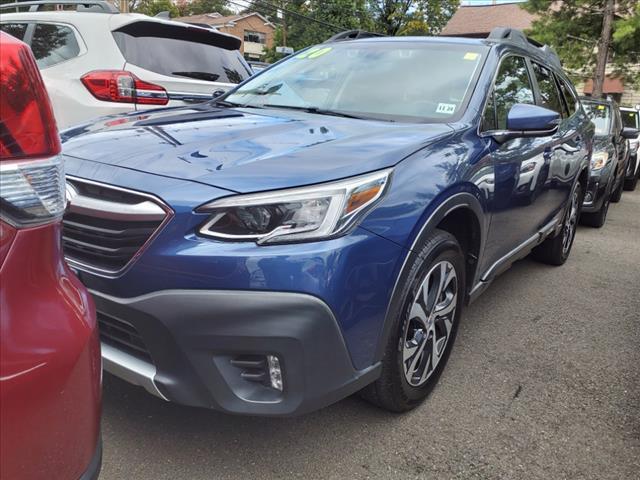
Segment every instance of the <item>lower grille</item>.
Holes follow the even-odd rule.
[[[79,268],[104,274],[117,274],[125,269],[170,216],[170,210],[158,200],[145,194],[87,181],[73,178],[67,178],[67,194],[69,205],[63,220],[63,244],[66,257],[70,264]]]
[[[153,363],[151,356],[139,333],[135,327],[129,323],[124,321],[107,315],[97,311],[98,323],[101,341],[149,363]]]

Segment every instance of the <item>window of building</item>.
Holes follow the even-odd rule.
[[[245,32],[244,30],[244,41],[247,42],[251,42],[255,43],[266,44],[266,34],[261,32],[250,31],[246,30]]]

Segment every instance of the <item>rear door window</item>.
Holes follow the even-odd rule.
[[[570,116],[576,112],[578,108],[578,100],[570,86],[562,79],[558,78],[558,82],[562,93]]]
[[[74,32],[70,27],[62,25],[40,23],[36,24],[31,42],[31,47],[39,69],[49,67],[78,56],[81,51]]]
[[[24,40],[24,37],[27,29],[28,23],[2,23],[0,26],[0,30],[11,35],[16,38],[20,40]]]
[[[556,112],[562,115],[566,116],[566,111],[563,107],[563,104],[558,91],[553,74],[550,70],[532,61],[533,70],[537,81],[541,103],[541,106],[548,109]]]
[[[238,84],[252,74],[244,63],[238,48],[239,44],[237,39],[201,29],[195,29],[151,22],[136,22],[125,26],[113,32],[116,42],[126,61],[141,68],[160,74],[173,77],[190,78],[199,80]],[[231,48],[237,41],[238,47]]]

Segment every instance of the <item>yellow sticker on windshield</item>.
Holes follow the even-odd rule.
[[[314,53],[321,49],[319,47],[315,47],[310,49],[300,53],[301,54],[296,55],[296,59],[297,58],[303,59],[306,58],[313,53]]]
[[[325,47],[310,54],[307,58],[312,59],[318,58],[319,57],[331,51],[333,47]]]
[[[605,106],[603,105],[597,105],[597,109],[600,110],[605,110]]]
[[[480,54],[472,52],[468,52],[464,55],[463,59],[466,60],[470,60],[472,61],[477,59],[479,55]]]

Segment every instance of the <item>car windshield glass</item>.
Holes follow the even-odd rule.
[[[602,104],[598,104],[584,103],[583,105],[592,122],[595,126],[595,135],[600,136],[604,136],[609,134],[611,117],[610,112],[610,107]]]
[[[624,127],[628,127],[636,129],[640,127],[640,112],[636,111],[623,110],[621,111],[623,123]]]
[[[339,113],[381,120],[447,122],[462,111],[475,83],[489,47],[482,46],[403,41],[399,42],[369,41],[317,45],[295,55],[244,84],[224,99],[230,103],[252,107],[279,107],[309,109],[317,113]]]

